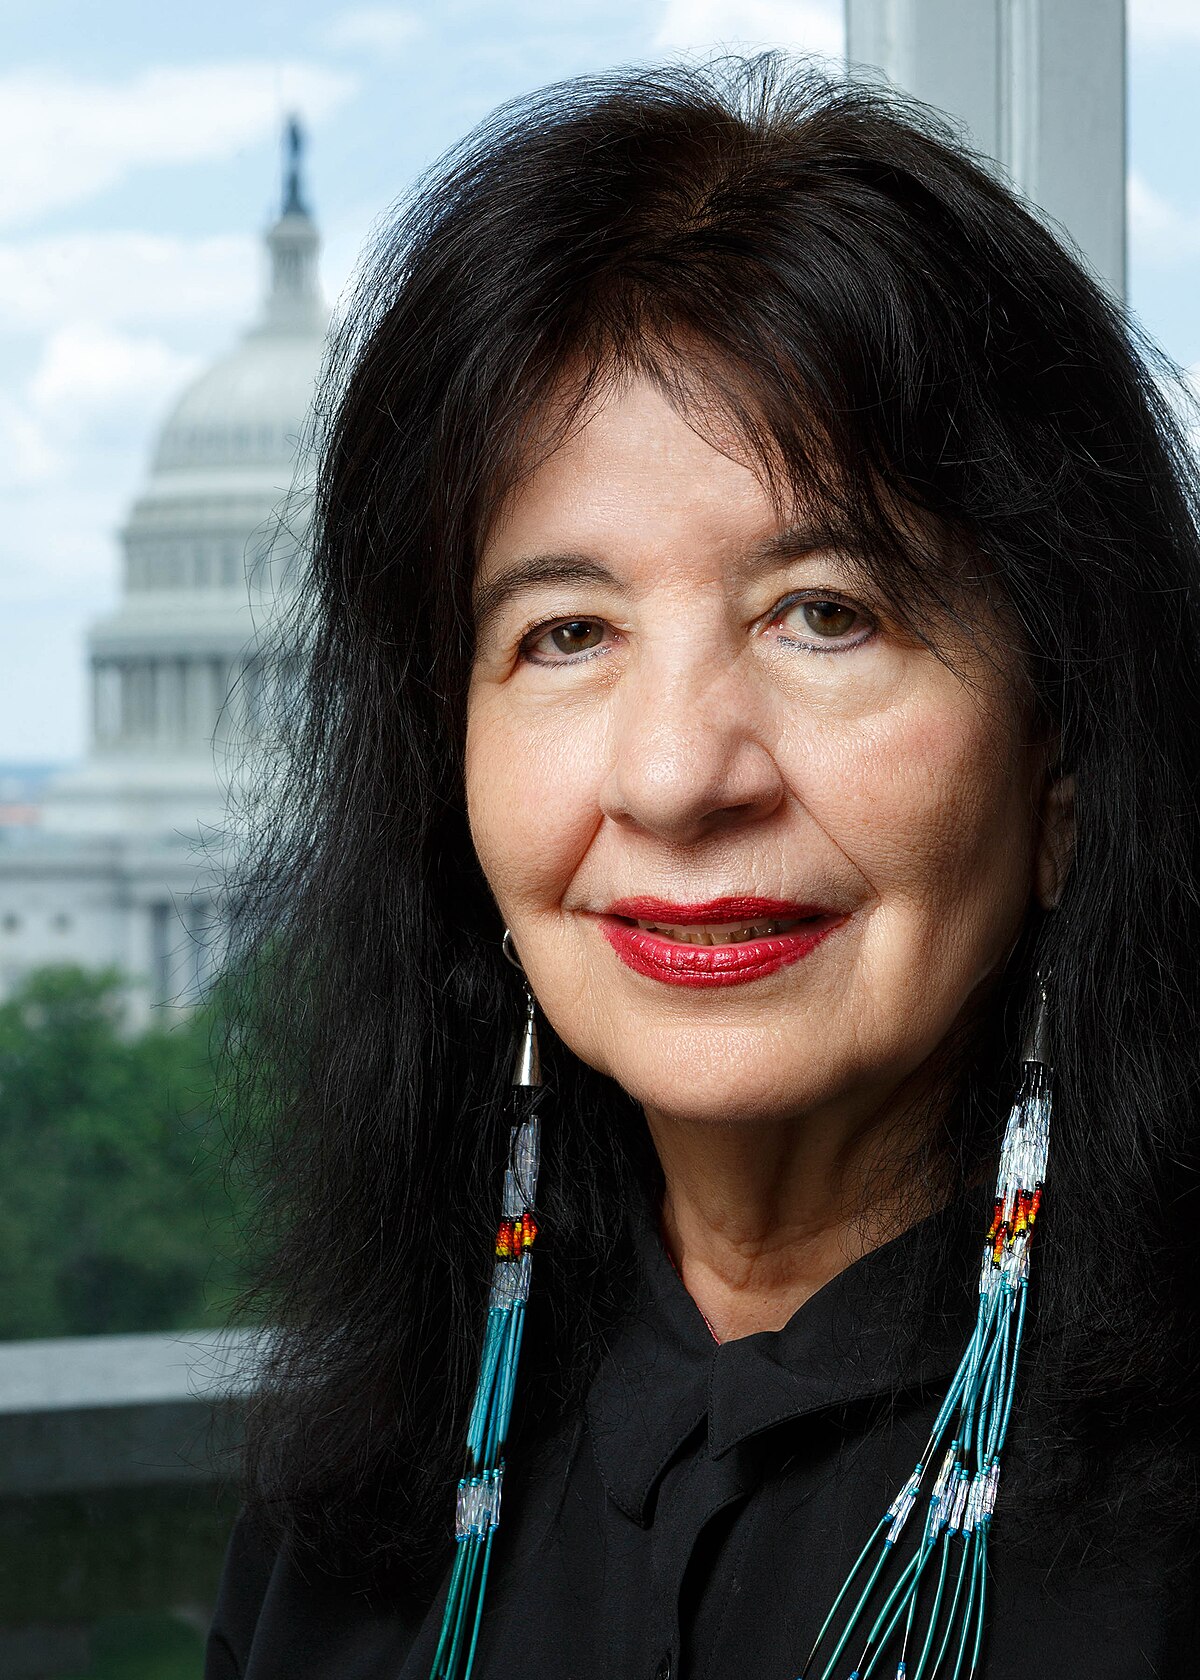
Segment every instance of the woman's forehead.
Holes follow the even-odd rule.
[[[631,518],[638,513],[637,480],[647,485],[706,459],[709,474],[723,473],[726,488],[740,479],[740,498],[754,522],[776,530],[820,527],[826,537],[848,543],[851,527],[831,490],[837,474],[828,467],[802,474],[792,469],[762,417],[754,414],[748,398],[740,409],[715,385],[706,363],[672,364],[668,375],[657,362],[607,362],[584,365],[577,358],[561,370],[547,394],[525,413],[511,421],[480,504],[475,555],[481,558],[503,530],[511,528],[518,508],[527,520],[535,507],[543,513],[578,505],[581,485],[587,478],[612,480],[614,468],[622,468]],[[667,433],[672,434],[671,459],[658,474],[653,471]],[[595,484],[598,497],[605,495],[605,486]]]
[[[710,369],[700,361],[664,380],[653,370],[630,365],[565,368],[547,399],[514,423],[480,508],[476,556],[482,558],[501,536],[546,517],[569,519],[587,512],[592,502],[617,516],[637,520],[644,497],[663,492],[692,472],[715,482],[732,515],[742,512],[748,527],[746,547],[808,552],[817,547],[837,550],[844,559],[872,572],[902,553],[913,568],[939,575],[955,568],[971,546],[945,522],[875,480],[854,485],[830,447],[798,459],[747,404],[738,408],[712,383]],[[624,506],[613,506],[618,490],[626,496]]]

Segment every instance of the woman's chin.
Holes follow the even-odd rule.
[[[750,1075],[744,1067],[721,1068],[710,1064],[690,1071],[677,1061],[670,1072],[628,1064],[608,1070],[617,1083],[655,1119],[676,1124],[731,1126],[750,1126],[794,1119],[836,1095],[836,1089],[827,1078],[806,1078],[793,1069],[761,1069]]]

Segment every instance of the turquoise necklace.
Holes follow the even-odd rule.
[[[992,1220],[984,1241],[976,1323],[919,1461],[863,1546],[819,1631],[797,1680],[970,1680],[978,1673],[985,1628],[988,1539],[1011,1411],[1027,1305],[1030,1239],[1043,1194],[1051,1109],[1046,990],[1039,978],[1037,1021],[1023,1055],[1023,1081],[1008,1118],[1000,1155]],[[458,1485],[455,1558],[430,1680],[470,1680],[479,1636],[494,1537],[499,1523],[504,1449],[512,1405],[537,1226],[533,1212],[539,1162],[541,1084],[532,994],[526,986],[526,1017],[513,1082],[509,1154],[480,1369],[468,1424],[466,1469]]]

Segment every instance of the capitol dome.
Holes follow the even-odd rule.
[[[120,605],[90,628],[91,743],[87,761],[47,792],[45,826],[75,832],[187,833],[221,822],[224,810],[223,756],[230,743],[240,750],[252,734],[264,683],[272,679],[255,652],[256,632],[302,536],[295,503],[288,508],[286,547],[278,515],[296,484],[297,461],[319,375],[328,318],[317,279],[319,236],[301,190],[299,128],[290,123],[282,212],[265,236],[268,279],[260,316],[234,347],[186,388],[168,415],[151,456],[149,474],[120,534],[123,558]]]
[[[250,333],[236,349],[213,365],[182,395],[162,432],[151,466],[154,477],[171,472],[290,462],[294,454],[297,426],[311,398],[315,373],[312,334]]]
[[[283,214],[266,236],[271,279],[261,320],[230,353],[218,360],[183,393],[163,428],[152,462],[152,477],[181,472],[291,465],[295,456],[298,428],[309,410],[328,316],[320,297],[316,268],[319,239],[302,199],[296,169],[290,171]]]

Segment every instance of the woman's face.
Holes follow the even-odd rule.
[[[781,1119],[823,1107],[869,1112],[928,1058],[1012,945],[1034,896],[1053,898],[1056,838],[1044,809],[1044,749],[1026,741],[1027,717],[1014,675],[965,646],[948,648],[967,681],[890,620],[862,575],[798,520],[782,523],[754,469],[733,442],[718,448],[692,430],[654,385],[635,379],[614,390],[588,423],[525,481],[488,537],[477,575],[478,644],[469,697],[466,782],[473,843],[539,1003],[564,1043],[659,1116],[720,1122]]]

